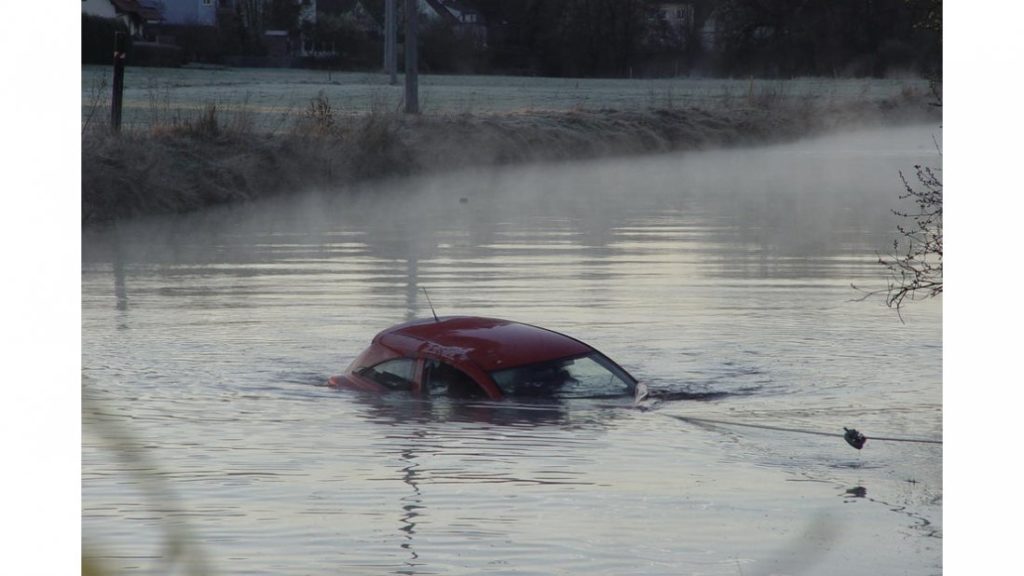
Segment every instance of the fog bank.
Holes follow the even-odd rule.
[[[477,167],[633,155],[781,142],[815,134],[867,126],[939,120],[941,112],[920,95],[908,94],[882,101],[822,104],[811,98],[794,102],[766,98],[752,99],[730,109],[673,108],[639,111],[597,110],[489,115],[406,116],[392,113],[371,113],[340,125],[311,118],[286,135],[261,134],[219,121],[214,112],[193,122],[115,137],[98,131],[83,135],[82,220],[87,225],[144,215],[194,211],[204,207],[308,190],[313,187],[340,189],[360,181]]]

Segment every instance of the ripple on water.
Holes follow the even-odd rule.
[[[193,558],[205,558],[216,573],[595,574],[879,573],[932,574],[941,568],[942,447],[870,442],[858,453],[839,438],[681,422],[675,415],[840,433],[845,425],[871,436],[942,437],[941,302],[916,302],[903,326],[879,303],[854,302],[849,283],[883,282],[873,255],[890,244],[898,169],[931,160],[907,144],[931,139],[929,129],[909,128],[860,134],[873,153],[844,156],[841,137],[782,147],[509,169],[396,182],[360,195],[324,193],[179,218],[130,223],[83,236],[82,297],[83,433],[82,458],[83,544],[112,567],[139,574],[167,572],[165,536],[172,526]],[[586,398],[547,402],[426,402],[399,396],[376,398],[322,387],[384,327],[429,313],[423,287],[439,312],[505,317],[553,328],[591,343],[650,385],[661,401],[648,411],[632,410],[631,399]]]

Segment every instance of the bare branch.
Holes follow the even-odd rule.
[[[942,258],[943,254],[942,203],[942,183],[939,176],[940,170],[918,165],[916,171],[917,186],[912,186],[901,171],[900,176],[906,192],[899,197],[904,200],[911,200],[917,209],[910,211],[893,210],[894,214],[905,219],[903,224],[896,226],[902,237],[894,241],[892,254],[879,257],[879,263],[887,269],[889,278],[886,293],[886,304],[900,312],[905,302],[938,296],[943,292]]]

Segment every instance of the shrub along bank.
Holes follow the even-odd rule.
[[[314,99],[309,108],[285,134],[256,133],[248,123],[222,119],[212,104],[195,117],[116,136],[98,125],[83,132],[82,219],[88,225],[143,215],[187,212],[224,203],[252,201],[266,196],[299,192],[313,188],[345,190],[347,185],[361,181],[464,168],[669,152],[786,141],[831,130],[858,126],[939,120],[939,109],[930,106],[926,94],[906,94],[893,99],[866,103],[820,105],[809,99],[791,100],[755,96],[723,109],[672,108],[637,111],[604,110],[484,115],[409,116],[388,111],[341,119],[335,115],[326,99]]]

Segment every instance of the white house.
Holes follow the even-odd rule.
[[[486,45],[487,29],[481,13],[471,6],[460,0],[418,0],[417,6],[419,12],[430,18],[440,18],[447,21],[456,27],[461,33],[470,35],[480,45]]]
[[[417,4],[417,8],[419,12],[429,18],[442,18],[456,24],[474,25],[483,23],[482,16],[476,9],[458,0],[418,0]]]
[[[113,19],[119,17],[111,0],[82,0],[82,13],[87,15]]]
[[[105,18],[120,19],[125,23],[133,37],[142,38],[145,24],[152,24],[161,22],[163,15],[156,0],[82,0],[82,10],[83,14]]]
[[[217,22],[217,11],[221,4],[226,8],[233,5],[233,0],[158,0],[162,5],[164,24],[173,25],[188,25],[215,26]]]

